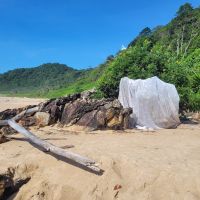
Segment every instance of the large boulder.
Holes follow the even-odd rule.
[[[43,107],[40,108],[40,111],[43,113],[47,113],[49,117],[48,125],[49,124],[53,124],[57,122],[60,118],[61,113],[60,108],[60,106],[56,104],[59,102],[56,100],[49,100],[51,101],[47,101],[43,106]]]
[[[81,118],[77,123],[77,125],[90,127],[95,129],[99,128],[98,127],[96,116],[97,110],[93,110],[93,111],[87,113],[81,117]]]
[[[35,124],[41,127],[43,127],[49,125],[50,119],[50,114],[45,112],[37,112],[34,117],[35,117]]]
[[[132,110],[130,109],[124,109],[121,105],[118,100],[106,99],[97,100],[89,99],[85,99],[79,98],[81,99],[78,99],[73,102],[67,103],[64,108],[61,119],[61,124],[65,125],[69,125],[76,124],[81,126],[85,126],[90,127],[94,129],[121,129],[128,128],[128,119],[130,115]]]
[[[103,108],[99,110],[96,115],[97,127],[101,129],[101,128],[105,128],[106,122],[105,110]]]
[[[64,108],[61,119],[61,123],[64,124],[68,124],[72,122],[73,120],[73,123],[77,123],[76,122],[80,117],[84,115],[82,108],[86,106],[87,104],[87,102],[85,100],[79,99],[75,101],[70,103],[67,103]]]
[[[75,94],[64,97],[63,97],[56,99],[51,99],[45,102],[40,104],[40,110],[41,112],[45,112],[50,114],[49,125],[54,124],[61,120],[63,111],[67,104],[71,103],[75,101],[81,97],[81,96],[80,92],[79,94]]]

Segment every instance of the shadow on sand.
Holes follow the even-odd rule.
[[[103,176],[104,170],[100,170],[100,172],[96,172],[92,170],[87,167],[80,164],[74,161],[61,156],[55,154],[51,152],[46,151],[46,150],[41,147],[37,145],[32,143],[32,142],[25,138],[20,138],[12,137],[8,137],[13,140],[24,141],[28,142],[33,146],[41,151],[42,151],[52,156],[58,160],[72,165],[79,168],[91,173],[101,176],[102,174]]]

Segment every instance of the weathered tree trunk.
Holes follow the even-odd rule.
[[[190,40],[189,41],[185,48],[184,55],[183,53],[183,58],[187,55],[187,51],[192,41],[198,34],[191,34]]]
[[[55,155],[57,155],[75,162],[76,163],[80,164],[80,165],[85,167],[90,170],[97,173],[100,173],[102,170],[96,166],[95,165],[95,161],[92,160],[86,157],[76,154],[72,152],[67,151],[61,148],[54,146],[54,145],[42,140],[26,129],[15,122],[15,120],[20,120],[23,116],[27,114],[31,114],[36,112],[40,109],[37,107],[33,107],[35,108],[32,108],[22,112],[14,117],[13,119],[7,120],[0,120],[0,126],[4,126],[8,125],[17,131],[30,140],[30,142],[45,150],[45,151],[53,153]]]
[[[181,44],[180,49],[181,47],[180,51],[182,55],[183,52],[183,48],[184,40],[184,35],[185,27],[184,25],[182,29],[181,40]]]
[[[179,43],[179,36],[178,34],[177,45],[177,58],[179,55],[180,46]]]
[[[97,173],[101,173],[101,169],[96,166],[95,165],[95,161],[92,160],[88,158],[65,150],[55,146],[47,142],[42,140],[29,131],[24,128],[16,123],[15,121],[11,120],[7,120],[8,125],[20,133],[27,138],[34,144],[35,144],[40,147],[41,147],[45,150],[61,157],[66,158],[79,164]]]
[[[15,120],[13,121],[18,121],[24,116],[28,114],[32,114],[38,111],[39,111],[39,107],[33,107],[35,108],[31,108],[23,111],[11,119]]]

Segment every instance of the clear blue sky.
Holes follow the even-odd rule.
[[[187,1],[181,0],[91,0],[0,0],[0,73],[4,72],[8,70],[20,67],[33,67],[48,62],[56,62],[63,63],[78,69],[89,67],[94,67],[103,62],[109,54],[114,54],[120,49],[122,44],[127,45],[144,27],[148,26],[152,28],[158,25],[163,25],[167,23],[174,17],[176,12],[180,5],[184,4]],[[199,0],[190,0],[189,2],[195,7],[200,5]]]

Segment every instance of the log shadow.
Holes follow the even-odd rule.
[[[69,164],[84,170],[89,172],[100,176],[103,175],[104,171],[104,170],[101,169],[100,172],[96,172],[88,168],[87,167],[80,164],[74,161],[61,156],[55,154],[51,152],[47,151],[43,148],[37,145],[32,143],[29,139],[23,138],[15,138],[13,137],[11,138],[16,140],[29,142],[30,144],[39,150],[44,152],[44,153],[48,154],[52,156],[58,160]]]
[[[35,144],[32,143],[29,139],[25,138],[21,138],[11,137],[6,138],[8,139],[8,141],[14,140],[19,141],[29,142],[31,145],[37,148],[37,149],[41,149],[40,150],[45,152],[47,151],[38,146],[36,147],[35,145]],[[72,145],[65,145],[63,146],[58,147],[64,149],[74,148],[76,146]],[[51,139],[54,140],[58,140],[56,137],[55,139]],[[63,139],[58,139],[61,140]],[[49,140],[51,140],[50,138]]]
[[[21,141],[25,141],[29,142],[29,140],[25,138],[9,137],[7,137],[8,139]],[[54,141],[59,140],[67,140],[67,138],[46,138],[41,140],[49,141],[47,140],[51,141],[49,140],[56,140]]]
[[[101,169],[100,172],[96,172],[88,168],[87,167],[80,164],[74,161],[64,157],[60,156],[57,155],[51,152],[45,152],[48,154],[52,156],[58,160],[69,164],[84,170],[88,172],[92,173],[99,176],[103,175],[104,171],[104,170]]]
[[[50,140],[67,140],[67,138],[45,138],[47,139],[42,139],[47,141]]]

